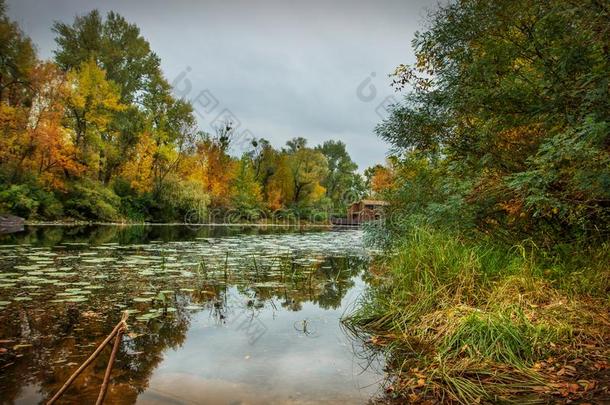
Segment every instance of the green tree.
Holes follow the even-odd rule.
[[[261,185],[257,182],[251,159],[247,156],[243,156],[236,169],[236,175],[232,182],[232,190],[231,194],[233,207],[248,217],[258,216],[258,211],[261,207],[262,201]]]
[[[320,152],[306,146],[306,140],[303,138],[295,138],[287,142],[288,149],[286,153],[288,157],[288,162],[293,184],[292,202],[298,206],[311,204],[319,200],[325,194],[325,189],[321,184],[328,172],[328,163],[324,155]]]
[[[416,66],[399,66],[393,80],[399,89],[408,86],[411,90],[405,99],[377,129],[378,134],[401,151],[416,151],[429,157],[446,159],[455,183],[468,184],[460,189],[463,197],[474,210],[477,226],[482,230],[504,229],[516,235],[536,236],[549,243],[562,238],[594,234],[610,226],[610,159],[608,146],[610,142],[610,102],[608,81],[610,32],[608,28],[609,11],[602,1],[587,0],[577,3],[564,0],[541,2],[530,0],[507,1],[469,0],[442,7],[431,16],[430,29],[417,35],[414,41],[417,57]]]
[[[10,20],[6,14],[6,5],[4,0],[0,0],[0,102],[12,106],[19,106],[30,101],[31,94],[29,86],[30,76],[32,69],[37,65],[37,60],[36,53],[30,38],[25,35],[16,23]]]
[[[314,148],[325,156],[328,164],[328,174],[320,184],[326,189],[326,195],[332,202],[336,209],[344,209],[347,204],[362,197],[363,193],[363,184],[361,176],[356,171],[358,167],[351,159],[344,143],[340,141],[331,141],[325,141],[322,145]]]
[[[108,13],[104,21],[97,9],[83,16],[77,16],[71,25],[57,21],[53,26],[53,31],[57,34],[56,41],[58,48],[55,52],[55,59],[59,66],[66,71],[78,67],[83,63],[93,59],[103,69],[107,72],[107,78],[115,83],[120,87],[121,99],[122,103],[140,102],[145,93],[154,92],[156,88],[154,82],[161,74],[159,57],[153,53],[148,42],[140,34],[139,28],[135,24],[131,24],[118,14],[112,11]]]

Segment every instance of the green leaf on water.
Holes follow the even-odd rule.
[[[88,300],[88,298],[83,296],[75,296],[73,297],[68,298],[64,301],[68,302],[72,302],[74,303],[79,302],[83,302]]]

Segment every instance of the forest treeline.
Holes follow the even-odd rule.
[[[29,219],[54,220],[66,218],[105,221],[160,221],[207,220],[210,212],[219,217],[230,210],[232,219],[256,220],[273,212],[322,220],[334,213],[343,214],[346,204],[366,194],[377,168],[367,169],[367,180],[359,174],[342,141],[329,141],[314,147],[303,138],[294,138],[278,150],[264,139],[252,139],[242,156],[235,157],[229,152],[237,136],[230,122],[224,122],[211,133],[199,131],[190,102],[173,96],[171,87],[160,68],[160,60],[136,26],[113,11],[103,16],[96,10],[77,18],[70,24],[57,21],[52,28],[57,46],[52,61],[39,60],[33,43],[6,14],[6,4],[1,0],[0,9],[0,212],[9,212]]]

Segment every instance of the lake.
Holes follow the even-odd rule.
[[[366,288],[367,270],[374,254],[363,245],[361,230],[336,231],[265,228],[158,226],[90,226],[30,226],[18,234],[0,235],[0,403],[39,403],[51,397],[115,326],[124,310],[129,312],[129,332],[123,337],[106,398],[106,403],[171,404],[313,404],[367,403],[378,390],[383,377],[380,365],[359,355],[363,347],[341,327],[340,319]],[[92,365],[83,372],[61,399],[61,403],[95,403],[111,349],[110,344]]]

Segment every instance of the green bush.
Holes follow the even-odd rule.
[[[121,201],[119,209],[122,216],[131,221],[140,222],[150,221],[152,218],[150,211],[150,207],[154,205],[151,193],[139,193],[131,187],[130,183],[122,178],[117,178],[112,183],[112,187],[116,195],[120,197]]]
[[[115,221],[121,219],[118,209],[121,201],[119,197],[110,189],[97,182],[85,179],[72,183],[66,196],[64,207],[67,215],[79,219],[91,219],[101,221]]]
[[[210,201],[209,197],[198,183],[187,181],[182,181],[177,178],[170,178],[165,183],[162,189],[151,195],[149,200],[151,217],[160,222],[171,222],[198,221],[203,220]]]
[[[43,189],[38,186],[25,183],[26,184],[12,185],[0,192],[0,211],[5,211],[27,219],[41,219],[52,220],[60,218],[63,214],[62,204],[55,198],[54,194]]]

